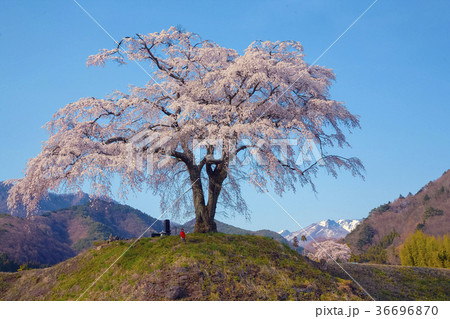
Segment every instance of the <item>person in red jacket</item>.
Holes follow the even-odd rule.
[[[182,242],[186,243],[184,242],[186,242],[184,229],[182,228],[180,232],[180,235]]]

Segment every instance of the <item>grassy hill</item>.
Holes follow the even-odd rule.
[[[414,267],[408,267],[393,265],[355,264],[348,263],[341,266],[356,280],[377,300],[393,301],[396,300],[441,300],[445,301],[450,300],[450,269]],[[337,264],[328,264],[328,270],[332,275],[345,278],[348,277]]]
[[[437,236],[442,236],[449,233],[450,227],[450,170],[444,173],[439,179],[429,183],[421,189],[415,195],[409,194],[407,197],[401,196],[393,202],[389,202],[378,207],[372,210],[367,218],[362,221],[343,241],[349,244],[353,251],[358,254],[366,252],[370,249],[380,252],[384,256],[385,262],[394,263],[399,263],[397,247],[402,244],[409,234],[413,233],[418,229],[422,230],[425,234]],[[379,261],[383,261],[382,257]]]
[[[127,239],[140,236],[149,226],[153,224],[152,228],[144,236],[150,236],[153,231],[159,232],[163,230],[162,222],[129,206],[107,201],[97,200],[93,203],[91,202],[80,205],[51,212],[45,212],[29,218],[24,218],[7,214],[0,214],[0,271],[14,271],[22,264],[27,264],[32,268],[43,266],[53,265],[76,255],[83,250],[91,248],[95,241],[106,240],[110,234],[116,235],[123,239]],[[219,232],[242,235],[247,234],[258,235],[272,238],[282,243],[289,244],[280,234],[267,230],[251,231],[225,224],[217,221]],[[193,231],[194,220],[182,226],[189,232]],[[172,228],[179,230],[180,225],[172,224]]]
[[[215,234],[187,234],[187,244],[182,244],[177,236],[158,238],[142,238],[80,299],[87,300],[359,300],[368,298],[350,281],[337,278],[321,271],[287,246],[269,238],[249,235],[229,235],[219,233]],[[0,300],[74,300],[94,282],[97,277],[127,249],[132,241],[118,241],[107,244],[106,243],[50,268],[29,270],[16,273],[0,273]]]

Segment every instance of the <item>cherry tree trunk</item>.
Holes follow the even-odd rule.
[[[192,187],[193,193],[193,197],[195,212],[195,221],[194,232],[199,233],[217,232],[217,226],[214,220],[215,216],[218,199],[221,191],[223,182],[226,177],[226,173],[219,176],[214,176],[209,178],[208,193],[208,200],[206,204],[201,180],[198,179],[199,173],[194,172],[190,174],[193,181]]]
[[[195,221],[194,232],[198,233],[202,233],[215,232],[218,230],[214,221],[215,211],[210,211],[205,203],[204,197],[203,190],[197,187],[193,187],[193,196],[195,212]]]
[[[196,210],[196,218],[195,222],[194,231],[196,233],[200,233],[217,232],[217,227],[215,222],[214,219],[215,212],[208,210],[207,205],[200,210]]]

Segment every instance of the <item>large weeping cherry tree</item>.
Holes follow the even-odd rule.
[[[201,40],[199,36],[173,27],[166,31],[123,38],[116,48],[109,50],[104,49],[88,58],[88,65],[104,65],[108,59],[122,64],[132,60],[143,66],[150,65],[154,71],[152,80],[143,87],[131,87],[128,93],[116,92],[104,99],[83,98],[60,109],[46,125],[50,135],[40,154],[28,162],[25,177],[14,181],[9,194],[8,205],[12,209],[24,204],[31,215],[36,209],[40,199],[49,191],[76,190],[89,183],[95,195],[112,195],[114,180],[120,179],[119,196],[148,189],[161,196],[161,209],[176,212],[195,212],[195,232],[216,231],[215,216],[218,204],[226,211],[241,213],[248,216],[248,209],[241,195],[241,183],[252,183],[260,192],[270,187],[280,195],[287,190],[295,190],[295,185],[314,185],[312,179],[321,168],[336,177],[338,168],[349,169],[353,175],[360,175],[364,168],[358,158],[347,158],[327,154],[327,148],[348,146],[343,130],[349,131],[359,126],[358,118],[350,113],[341,102],[330,99],[328,90],[335,76],[330,69],[305,63],[301,44],[294,41],[255,41],[241,54],[232,49],[224,48],[211,41]],[[307,141],[313,141],[320,153],[320,158],[301,163],[297,158],[304,156],[298,151]],[[144,159],[144,165],[136,165],[136,153]],[[183,195],[185,189],[191,190]]]

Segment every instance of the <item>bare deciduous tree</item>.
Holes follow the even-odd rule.
[[[299,246],[297,237],[296,235],[293,239],[293,247],[297,248]]]

